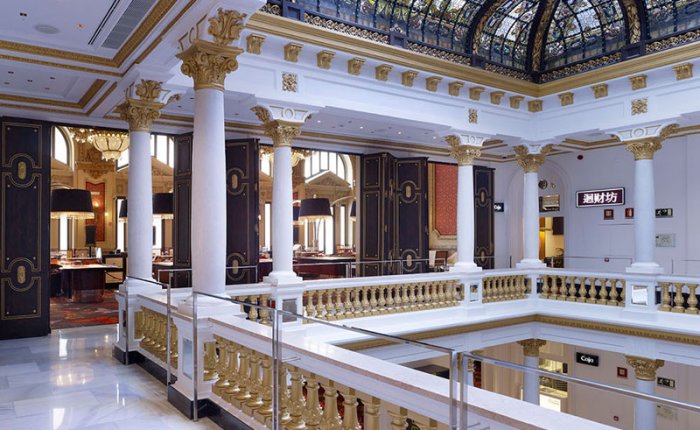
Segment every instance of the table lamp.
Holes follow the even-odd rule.
[[[313,222],[314,232],[314,250],[318,251],[318,224],[320,220],[331,218],[332,216],[329,199],[325,198],[310,198],[301,200],[301,205],[299,211],[299,220],[308,220]]]
[[[72,221],[72,255],[75,256],[75,220],[80,219],[94,219],[95,215],[93,209],[92,197],[91,192],[87,190],[65,188],[67,189],[55,189],[51,191],[50,197],[51,219],[59,219],[64,216]]]

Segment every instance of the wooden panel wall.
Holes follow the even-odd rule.
[[[494,203],[494,169],[482,166],[474,166],[473,172],[474,176],[475,220],[475,253],[476,263],[481,267],[485,269],[490,269],[494,268],[494,215],[493,207]]]
[[[192,132],[175,137],[174,177],[173,188],[173,208],[174,214],[173,225],[173,268],[178,269],[191,268],[191,177],[192,155]],[[175,277],[175,286],[182,287],[190,286],[190,272],[184,272]]]
[[[227,213],[227,267],[235,267],[227,271],[226,283],[253,283],[257,282],[255,269],[237,269],[238,266],[257,266],[259,258],[259,207],[258,202],[259,150],[258,139],[240,139],[226,141]]]
[[[0,245],[0,339],[47,335],[50,331],[49,308],[50,182],[51,124],[29,120],[2,118],[0,174],[0,216],[1,220]]]
[[[392,258],[392,235],[388,227],[392,225],[393,199],[393,169],[394,157],[387,153],[381,153],[362,156],[361,169],[361,200],[360,229],[361,233],[360,242],[360,260],[364,262],[373,261],[384,261]],[[390,273],[391,266],[383,263],[371,264],[363,263],[360,268],[363,276],[372,276]]]
[[[402,268],[402,273],[421,273],[427,271],[428,265],[426,261],[416,263],[412,260],[424,260],[428,258],[428,205],[427,158],[423,157],[411,158],[396,159],[394,176],[396,185],[396,193],[394,215],[394,237],[395,259],[406,260]]]

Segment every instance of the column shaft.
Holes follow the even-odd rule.
[[[524,176],[523,211],[523,250],[524,258],[523,263],[541,263],[539,259],[539,205],[538,176],[538,172],[526,172]]]
[[[635,263],[651,263],[655,265],[655,194],[653,164],[653,159],[643,159],[635,161],[635,186],[634,195],[635,217],[634,227],[635,237]]]
[[[539,389],[539,375],[528,372],[523,372],[523,400],[530,403],[538,405],[540,396]],[[539,369],[539,357],[525,356],[524,359],[524,365],[532,368]]]
[[[211,88],[195,89],[195,104],[192,167],[192,225],[191,229],[193,286],[194,291],[222,296],[225,290],[226,244],[226,174],[225,151],[224,110],[223,91]]]
[[[292,266],[293,258],[293,212],[292,151],[290,146],[274,146],[274,163],[272,215],[272,235],[273,271],[270,275],[274,277],[285,276],[295,277]]]
[[[130,138],[128,181],[128,261],[127,268],[129,276],[146,279],[152,279],[152,231],[153,219],[152,196],[152,178],[150,144],[150,133],[146,131],[130,131]]]
[[[473,169],[472,165],[461,164],[458,168],[458,185],[457,208],[457,261],[455,265],[456,269],[474,269],[477,267],[474,261],[474,231],[475,227],[474,214],[474,190]]]
[[[640,399],[635,399],[635,422],[634,430],[656,430],[656,406],[654,402]],[[655,381],[651,381],[636,379],[635,383],[635,387],[638,392],[648,394],[655,394]]]

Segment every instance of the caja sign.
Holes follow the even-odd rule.
[[[580,352],[576,352],[576,361],[577,363],[591,366],[598,367],[599,363],[599,356]]]

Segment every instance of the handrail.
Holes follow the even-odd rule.
[[[501,367],[522,371],[541,376],[545,376],[566,382],[570,382],[606,391],[610,391],[619,394],[683,409],[693,412],[700,412],[700,405],[693,404],[651,394],[639,392],[625,388],[590,380],[564,374],[531,367],[507,361],[485,356],[471,352],[462,352],[465,357]]]

